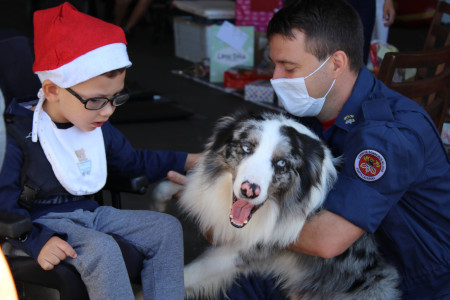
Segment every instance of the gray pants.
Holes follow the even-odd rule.
[[[76,259],[66,258],[67,263],[72,264],[79,272],[86,286],[90,299],[116,299],[125,300],[134,298],[126,267],[119,247],[114,238],[105,233],[113,233],[125,238],[146,256],[141,274],[143,295],[144,299],[170,300],[183,299],[184,295],[183,264],[183,243],[181,226],[177,219],[167,214],[141,210],[120,210],[107,206],[98,207],[94,212],[79,210],[68,213],[50,213],[34,221],[40,223],[56,231],[67,234],[67,242],[77,251]]]

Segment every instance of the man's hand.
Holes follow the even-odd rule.
[[[43,247],[40,252],[37,260],[40,266],[45,270],[51,270],[63,260],[64,260],[68,257],[76,258],[77,256],[76,252],[71,246],[71,245],[62,239],[56,236],[52,236]]]

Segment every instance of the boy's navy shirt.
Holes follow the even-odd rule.
[[[107,121],[102,127],[103,136],[109,173],[123,173],[146,174],[150,182],[155,182],[165,177],[168,171],[173,170],[183,173],[187,154],[182,152],[141,150],[134,149],[121,132]],[[69,212],[78,209],[93,210],[100,205],[89,196],[82,198],[75,196],[66,202],[57,204],[49,204],[35,203],[30,211],[29,211],[19,205],[18,200],[22,190],[20,179],[21,171],[24,161],[24,156],[21,147],[14,137],[8,134],[6,151],[4,163],[0,175],[0,210],[28,216],[33,220],[50,212]],[[10,242],[36,259],[45,243],[54,235],[64,238],[64,235],[38,224],[34,223],[32,231],[24,242],[20,242],[11,240]],[[14,99],[5,112],[14,116],[26,117],[20,119],[32,122],[33,112],[23,106],[19,99]],[[42,159],[46,160],[45,155]]]

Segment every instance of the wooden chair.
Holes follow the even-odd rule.
[[[433,120],[440,133],[441,132],[450,100],[450,46],[420,51],[402,52],[390,52],[385,55],[378,74],[378,79],[385,83],[389,87],[398,92],[415,101],[425,108]],[[398,75],[405,69],[417,69],[415,77],[402,81]]]
[[[442,23],[443,15],[450,15],[450,3],[439,1],[436,8],[433,18],[430,24],[426,39],[425,38],[424,50],[426,50],[443,47],[450,45],[450,23]],[[424,77],[423,71],[419,70],[419,75]],[[440,66],[441,69],[435,70],[438,72],[442,71],[443,66]],[[449,115],[446,116],[449,117]]]
[[[436,48],[446,46],[450,44],[450,24],[443,24],[442,19],[445,14],[450,15],[450,4],[443,1],[439,1],[436,10],[431,23],[429,29],[425,42],[424,50]]]

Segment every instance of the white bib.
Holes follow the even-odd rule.
[[[42,108],[42,104],[45,99],[41,90],[38,95],[40,99],[33,116],[33,122],[32,141],[36,143],[38,138],[45,154],[52,167],[54,174],[63,187],[72,195],[87,195],[95,193],[102,189],[106,182],[107,172],[106,156],[104,142],[101,128],[99,127],[91,131],[83,131],[75,126],[65,129],[58,129],[48,115]]]

